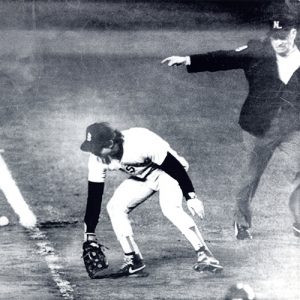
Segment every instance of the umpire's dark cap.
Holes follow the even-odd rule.
[[[103,122],[99,122],[101,123],[94,123],[88,126],[86,130],[86,138],[84,142],[81,144],[80,150],[87,152],[92,152],[95,147],[99,148],[103,148],[112,144],[112,140],[114,139],[115,135],[115,130],[110,127],[109,123]]]
[[[273,15],[269,22],[270,23],[270,27],[269,36],[273,37],[274,38],[285,38],[290,30],[293,28],[297,28],[298,26],[298,20],[296,16],[290,13],[291,14],[284,13],[279,14]]]

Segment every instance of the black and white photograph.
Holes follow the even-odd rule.
[[[300,0],[42,0],[0,0],[0,299],[23,300],[142,300],[300,300]]]

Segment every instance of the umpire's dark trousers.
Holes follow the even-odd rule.
[[[290,208],[296,223],[300,223],[300,130],[287,130],[287,126],[281,124],[279,119],[276,118],[272,123],[270,130],[266,133],[264,137],[256,137],[244,131],[243,134],[243,159],[241,163],[242,170],[239,187],[236,197],[235,220],[238,224],[242,225],[248,228],[251,227],[252,212],[251,209],[251,203],[256,191],[260,180],[273,154],[279,151],[282,158],[282,168],[287,175],[287,179],[289,183],[290,194],[289,203]]]

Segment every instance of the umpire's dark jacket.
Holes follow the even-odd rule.
[[[249,92],[240,114],[239,123],[242,128],[252,134],[259,137],[264,136],[273,124],[274,119],[278,120],[285,134],[290,131],[300,129],[300,68],[295,72],[286,86],[279,78],[275,53],[271,47],[269,40],[264,41],[253,40],[248,43],[248,48],[239,50],[217,51],[203,54],[191,55],[191,65],[187,65],[188,72],[214,71],[236,69],[243,69],[249,84]]]

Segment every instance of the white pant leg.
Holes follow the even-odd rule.
[[[197,227],[193,219],[183,210],[182,203],[183,194],[179,185],[178,182],[167,174],[163,172],[158,178],[159,186],[159,199],[162,212],[182,233],[182,234],[186,235],[189,229],[193,227]]]
[[[107,205],[107,209],[111,222],[114,231],[118,239],[129,236],[133,236],[132,228],[128,216],[129,212],[142,203],[155,192],[144,182],[129,178],[123,181],[120,185],[115,191],[112,197]]]

